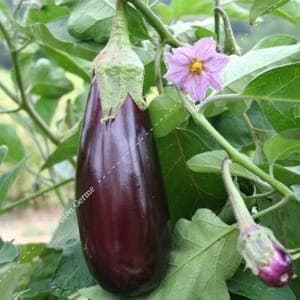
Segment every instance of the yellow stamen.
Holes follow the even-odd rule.
[[[202,71],[204,67],[203,64],[203,62],[199,60],[194,60],[190,63],[189,68],[190,72],[194,74],[200,74]]]

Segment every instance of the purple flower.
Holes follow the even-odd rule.
[[[246,261],[246,266],[251,269],[254,274],[259,276],[267,285],[277,287],[284,287],[293,277],[293,271],[292,260],[290,256],[284,248],[278,241],[269,229],[259,225],[255,224],[240,234],[238,246],[239,251]]]
[[[166,57],[168,64],[168,71],[165,75],[165,78],[176,85],[183,90],[189,93],[194,100],[199,101],[203,100],[209,87],[219,90],[223,88],[223,82],[220,75],[221,71],[229,61],[229,56],[222,54],[216,52],[216,42],[211,38],[203,38],[197,42],[192,46],[190,45],[177,48],[172,50],[173,53],[167,53]]]

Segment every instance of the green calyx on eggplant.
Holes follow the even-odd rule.
[[[169,216],[154,139],[150,128],[147,114],[144,110],[145,104],[142,99],[143,67],[136,55],[130,47],[124,14],[124,1],[117,0],[117,14],[115,18],[110,41],[105,49],[99,54],[94,63],[94,73],[83,122],[77,169],[76,182],[77,216],[83,251],[90,271],[101,286],[108,291],[124,296],[136,296],[149,292],[157,287],[166,273],[169,257],[170,241]]]
[[[93,63],[93,71],[97,79],[98,84],[101,88],[99,91],[102,102],[102,120],[105,121],[115,117],[117,113],[122,106],[128,94],[132,97],[133,100],[138,106],[142,110],[146,109],[147,105],[142,96],[144,76],[144,66],[135,51],[131,48],[125,12],[125,0],[117,0],[116,5],[116,14],[113,21],[111,35],[107,45],[97,56]]]

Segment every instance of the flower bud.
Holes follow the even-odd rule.
[[[275,237],[271,230],[262,226],[254,224],[240,234],[238,244],[238,250],[244,258],[246,262],[246,267],[250,268],[254,274],[259,276],[267,285],[277,287],[285,286],[293,278],[293,271],[292,260],[286,249],[283,247]]]

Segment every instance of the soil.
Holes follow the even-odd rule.
[[[4,215],[0,217],[0,237],[5,241],[10,241],[14,240],[15,244],[34,243],[41,242],[48,243],[57,226],[59,222],[59,218],[62,212],[61,206],[57,205],[53,205],[48,207],[37,209],[33,207],[29,207],[24,210],[17,210]]]

